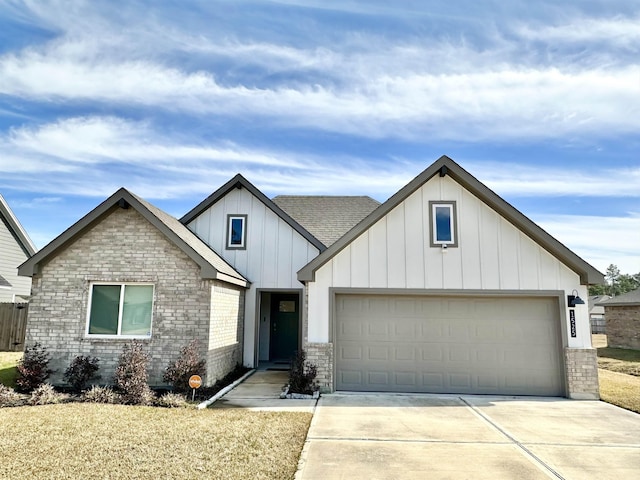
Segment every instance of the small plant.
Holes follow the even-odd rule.
[[[49,354],[44,346],[37,342],[31,347],[27,347],[22,358],[18,364],[18,377],[15,381],[19,391],[24,392],[30,392],[45,382],[53,372],[48,366],[50,359]]]
[[[89,402],[111,404],[115,404],[120,403],[120,395],[111,388],[94,385],[89,390],[84,393],[83,398],[82,396],[83,401]]]
[[[68,395],[55,391],[53,386],[47,383],[43,383],[35,389],[34,389],[28,402],[31,405],[40,405],[55,404],[60,403],[68,398]]]
[[[25,396],[18,393],[13,389],[4,385],[0,384],[0,408],[5,407],[9,407],[20,406],[24,405],[26,401]]]
[[[199,375],[203,378],[206,374],[206,360],[200,357],[199,341],[197,339],[192,341],[181,349],[179,358],[167,367],[163,375],[163,381],[171,384],[176,392],[190,392],[189,379],[192,375]]]
[[[311,394],[318,389],[315,379],[317,375],[317,366],[306,361],[306,352],[302,349],[297,351],[292,361],[291,368],[289,374],[289,392],[294,393],[307,394]]]
[[[168,408],[181,408],[188,407],[189,404],[184,396],[185,395],[169,392],[159,397],[155,402],[157,406]]]
[[[129,344],[125,344],[114,375],[114,382],[119,393],[121,394],[123,402],[127,404],[146,405],[155,397],[148,384],[147,366],[149,361],[148,353],[144,352],[142,343],[138,341],[134,341]]]
[[[79,393],[85,389],[90,381],[95,379],[99,379],[101,377],[97,373],[99,369],[99,358],[80,355],[75,357],[65,372],[64,377],[73,388],[75,392]]]

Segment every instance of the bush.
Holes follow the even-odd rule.
[[[317,366],[306,362],[306,354],[304,350],[298,350],[294,356],[289,374],[289,393],[313,394],[314,391],[318,389],[315,379],[317,375]]]
[[[8,407],[21,406],[25,404],[26,400],[25,396],[18,393],[13,389],[4,385],[0,384],[0,408],[4,407]]]
[[[99,358],[80,355],[75,357],[64,373],[64,377],[73,388],[75,392],[79,393],[86,388],[89,381],[101,378],[97,373],[99,369]]]
[[[184,395],[169,392],[163,395],[157,399],[155,403],[157,406],[169,408],[181,408],[189,406],[189,404],[186,399]]]
[[[149,360],[149,356],[143,349],[142,343],[138,341],[134,341],[129,344],[125,344],[114,375],[114,382],[118,391],[121,395],[122,399],[125,404],[147,405],[155,397],[149,386],[148,381],[147,367]]]
[[[26,392],[30,392],[45,382],[53,372],[48,366],[50,359],[45,347],[37,342],[32,346],[26,349],[22,358],[18,364],[18,377],[15,381],[19,391]]]
[[[28,402],[31,405],[40,405],[55,404],[60,403],[67,399],[68,395],[55,391],[53,386],[46,383],[41,385],[34,389]]]
[[[179,358],[172,364],[167,367],[163,375],[163,381],[172,385],[175,391],[180,392],[188,392],[191,390],[189,386],[189,378],[193,375],[199,375],[204,378],[206,375],[206,360],[200,357],[199,342],[197,339],[192,341],[181,349]]]
[[[81,399],[84,401],[89,402],[111,404],[115,404],[120,403],[120,395],[111,388],[109,387],[103,387],[94,385],[92,388],[85,392]]]

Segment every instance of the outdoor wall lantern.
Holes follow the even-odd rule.
[[[577,305],[584,305],[585,303],[579,296],[577,291],[575,288],[572,292],[572,294],[567,296],[568,302],[568,306],[569,308],[573,308]]]

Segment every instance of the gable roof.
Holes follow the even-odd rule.
[[[490,207],[564,264],[580,276],[580,284],[600,284],[604,282],[604,275],[578,256],[491,190],[447,156],[443,156],[431,165],[359,223],[336,242],[298,272],[298,280],[302,282],[314,281],[315,272],[354,240],[387,214],[434,176],[438,174],[442,176],[448,175],[454,180]]]
[[[23,276],[31,276],[39,271],[40,265],[44,263],[60,249],[64,248],[98,223],[109,214],[118,208],[133,208],[160,231],[169,240],[200,266],[202,278],[219,280],[245,287],[249,285],[249,281],[212,250],[185,226],[173,217],[123,188],[121,188],[111,196],[56,238],[20,266],[18,273]]]
[[[600,302],[613,298],[608,295],[597,295],[593,296],[588,296],[588,309],[590,314],[604,314],[604,307],[600,305]]]
[[[0,275],[0,288],[10,288],[11,286],[11,285],[5,278]]]
[[[0,219],[5,223],[16,240],[26,255],[29,257],[35,253],[37,249],[20,223],[17,218],[13,213],[5,199],[4,199],[0,193]]]
[[[379,202],[368,196],[295,196],[281,195],[273,198],[273,202],[277,205],[325,245],[330,246],[379,206]]]
[[[640,289],[636,289],[636,290],[617,296],[602,301],[596,304],[602,306],[606,307],[611,306],[631,306],[640,305]]]
[[[268,208],[288,224],[321,252],[328,248],[324,244],[301,225],[241,175],[239,173],[191,210],[180,219],[181,223],[186,225],[192,221],[232,190],[235,188],[244,188],[257,198]]]

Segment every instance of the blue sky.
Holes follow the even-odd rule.
[[[640,272],[640,64],[640,4],[634,0],[496,1],[196,1],[155,2],[0,0],[0,190],[38,247],[42,247],[122,185],[179,218],[239,171],[269,196],[280,194],[367,194],[382,202],[442,155],[446,154],[602,272],[612,262],[624,273]]]

